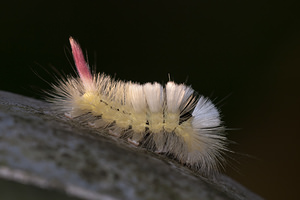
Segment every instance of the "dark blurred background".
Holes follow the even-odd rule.
[[[88,53],[89,64],[97,67],[97,71],[106,73],[122,80],[130,80],[143,83],[151,81],[167,83],[169,73],[173,81],[187,83],[200,93],[213,99],[221,110],[226,126],[232,130],[228,131],[229,139],[237,142],[229,147],[239,153],[231,157],[237,161],[231,161],[225,173],[256,193],[267,199],[295,199],[299,192],[299,130],[300,96],[299,92],[300,42],[300,2],[295,0],[279,1],[264,0],[222,1],[121,1],[111,0],[62,1],[58,3],[51,1],[8,1],[1,3],[0,54],[1,63],[0,74],[0,89],[37,98],[43,98],[38,91],[50,87],[40,76],[52,83],[54,78],[46,72],[53,72],[53,67],[67,74],[73,73],[71,56],[68,41],[69,36],[73,36]]]

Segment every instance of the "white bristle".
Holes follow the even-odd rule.
[[[143,86],[138,84],[130,83],[130,82],[126,84],[126,104],[130,104],[133,108],[135,112],[139,113],[141,112],[145,112],[146,108],[147,108],[146,103],[145,95],[143,90]]]
[[[153,84],[149,83],[145,83],[143,87],[145,95],[150,112],[157,113],[157,112],[161,112],[163,107],[164,97],[163,88],[160,84],[156,83]]]
[[[175,82],[168,82],[166,86],[167,105],[168,111],[168,112],[175,113],[179,112],[180,110],[187,101],[187,100],[193,93],[194,92],[193,89],[182,84],[179,85],[174,83]]]
[[[194,117],[192,124],[193,122],[193,127],[200,129],[217,127],[220,126],[221,121],[220,120],[219,113],[215,106],[214,106],[210,100],[201,96],[199,99],[197,104],[192,114]]]

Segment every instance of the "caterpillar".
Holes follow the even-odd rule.
[[[167,82],[164,86],[156,82],[141,84],[129,81],[127,82],[116,80],[102,73],[91,73],[90,68],[84,57],[81,47],[71,36],[69,40],[71,46],[73,58],[77,69],[78,77],[69,76],[64,78],[59,78],[56,82],[51,84],[52,89],[48,94],[47,100],[52,103],[53,108],[72,119],[78,117],[82,120],[87,121],[90,126],[96,130],[105,129],[109,133],[118,137],[123,138],[136,145],[154,152],[164,154],[197,171],[204,176],[210,176],[219,172],[219,168],[225,163],[224,154],[227,150],[227,140],[218,109],[215,106],[212,101],[205,97],[196,93],[191,87],[184,84],[177,84],[171,81]]]

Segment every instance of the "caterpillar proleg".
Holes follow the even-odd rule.
[[[206,176],[209,176],[218,172],[219,166],[224,163],[224,154],[227,150],[227,140],[224,134],[224,128],[220,119],[219,111],[209,99],[197,94],[191,87],[183,84],[177,84],[170,81],[164,86],[158,83],[151,83],[141,84],[116,80],[102,73],[96,74],[92,74],[86,61],[79,45],[74,39],[70,38],[70,42],[73,56],[79,77],[75,77],[69,76],[63,79],[59,79],[56,84],[52,84],[52,91],[48,93],[49,95],[48,99],[52,104],[54,108],[72,118],[78,117],[82,120],[88,121],[91,126],[96,129],[106,129],[110,133],[122,138],[125,138],[136,145],[150,150],[168,155],[183,164],[188,166]]]

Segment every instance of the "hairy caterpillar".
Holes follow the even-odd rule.
[[[47,100],[53,103],[53,107],[71,118],[80,117],[80,119],[88,121],[89,124],[96,129],[107,129],[109,133],[113,134],[119,137],[126,138],[133,143],[153,151],[167,154],[184,164],[198,171],[203,175],[207,176],[217,173],[219,167],[224,161],[224,153],[226,150],[227,140],[224,134],[224,127],[222,126],[218,110],[209,99],[195,93],[192,88],[183,84],[177,84],[170,81],[164,86],[158,83],[147,83],[142,85],[131,81],[127,82],[112,79],[112,78],[103,74],[92,74],[86,61],[79,45],[74,39],[70,38],[70,42],[73,56],[79,77],[69,77],[59,80],[54,84]]]

